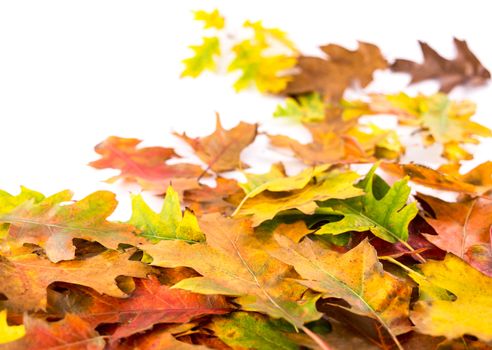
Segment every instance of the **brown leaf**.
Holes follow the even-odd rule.
[[[300,72],[293,76],[293,80],[289,82],[286,88],[282,93],[288,95],[297,95],[312,92],[317,92],[323,95],[325,101],[334,101],[338,102],[341,98],[345,89],[357,81],[363,87],[367,86],[372,80],[373,72],[378,69],[385,69],[387,66],[387,62],[381,53],[378,47],[372,44],[363,42],[359,42],[359,48],[353,51],[344,48],[338,45],[332,44],[322,46],[321,49],[326,56],[322,58],[317,57],[301,56],[298,59],[298,68]]]
[[[110,168],[120,170],[120,174],[107,180],[109,182],[113,182],[119,179],[132,182],[137,182],[145,189],[163,193],[171,181],[176,190],[196,187],[197,183],[196,178],[203,173],[203,169],[197,165],[184,163],[176,164],[165,164],[169,159],[177,156],[172,148],[152,147],[137,148],[141,140],[130,138],[123,138],[111,136],[95,147],[95,151],[101,155],[101,159],[89,163],[90,166],[99,169],[105,169]]]
[[[459,174],[454,167],[451,172],[449,167],[445,167],[435,170],[423,165],[408,163],[410,164],[382,163],[380,168],[393,175],[399,177],[409,176],[412,182],[437,189],[467,194],[474,196],[478,195],[483,196],[489,196],[488,192],[492,189],[492,162],[485,162],[476,167],[464,175]]]
[[[116,297],[124,297],[128,295],[118,287],[115,279],[119,276],[144,277],[152,271],[150,267],[138,261],[132,261],[127,259],[134,253],[130,251],[123,253],[116,251],[106,251],[99,255],[82,260],[65,261],[56,264],[34,254],[29,254],[5,258],[0,256],[0,280],[5,282],[0,285],[0,292],[9,299],[0,303],[12,310],[28,310],[45,309],[47,293],[46,289],[52,282],[66,282],[90,287],[101,293]]]
[[[136,279],[136,287],[133,293],[127,298],[116,298],[100,294],[90,289],[82,289],[82,295],[89,300],[82,302],[76,302],[77,298],[73,297],[74,302],[67,305],[60,305],[63,311],[76,314],[94,326],[104,323],[118,323],[116,330],[111,336],[112,341],[144,331],[159,323],[185,323],[197,317],[214,314],[224,314],[230,312],[231,307],[222,296],[207,296],[178,289],[172,289],[168,286],[162,285],[154,275],[147,279]]]
[[[428,195],[418,194],[417,199],[426,203],[432,208],[432,212],[426,216],[426,220],[435,230],[439,234],[435,235],[424,235],[427,239],[438,247],[448,252],[451,252],[473,265],[484,273],[491,272],[492,268],[492,256],[486,256],[491,250],[486,248],[491,246],[491,237],[490,228],[492,224],[492,200],[484,198],[475,198],[466,200],[459,202],[447,202],[437,198]],[[478,247],[482,245],[482,249]]]
[[[216,187],[211,187],[201,184],[199,188],[186,190],[184,192],[183,198],[184,202],[196,215],[200,216],[207,213],[220,212],[226,215],[231,215],[235,208],[240,202],[244,194],[242,190],[238,185],[236,180],[218,177],[216,180]]]
[[[0,350],[26,350],[30,349],[43,350],[55,349],[64,350],[101,350],[105,348],[105,343],[104,338],[97,333],[87,322],[76,316],[68,314],[63,320],[56,322],[48,322],[28,316],[25,316],[24,324],[26,328],[26,334],[23,338],[11,343],[0,345]]]
[[[193,138],[189,137],[185,133],[181,134],[173,133],[188,143],[195,151],[198,157],[204,161],[208,166],[208,168],[216,172],[220,172],[238,169],[246,166],[240,160],[240,155],[243,149],[253,142],[256,137],[257,131],[257,125],[250,124],[242,122],[235,127],[229,130],[225,130],[222,126],[220,121],[219,115],[216,116],[216,130],[210,136]]]
[[[448,93],[455,87],[461,85],[469,85],[476,86],[485,84],[491,77],[490,73],[481,63],[471,51],[465,41],[454,38],[454,44],[456,48],[456,57],[451,60],[444,58],[426,43],[421,41],[419,43],[424,59],[423,63],[418,63],[403,59],[398,59],[391,65],[391,69],[395,72],[402,72],[409,73],[412,77],[411,84],[434,78],[440,82],[440,91]]]

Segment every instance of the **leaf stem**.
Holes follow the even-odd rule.
[[[319,335],[313,332],[308,328],[304,326],[302,326],[301,329],[314,341],[319,345],[322,350],[333,350]]]

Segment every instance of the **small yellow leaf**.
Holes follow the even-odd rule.
[[[208,70],[212,71],[216,69],[215,57],[220,55],[220,43],[218,37],[204,37],[202,44],[198,45],[193,45],[189,47],[194,51],[194,55],[184,60],[185,68],[183,72],[181,73],[181,77],[189,76],[194,78],[200,75],[203,71]]]
[[[224,17],[219,13],[220,12],[216,9],[211,12],[209,12],[202,10],[194,11],[194,19],[198,21],[203,21],[204,27],[205,29],[214,28],[216,29],[220,29],[224,28],[225,22],[225,21]]]

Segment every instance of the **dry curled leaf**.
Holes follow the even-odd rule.
[[[439,81],[440,85],[440,91],[445,92],[449,92],[457,86],[464,85],[476,86],[485,84],[491,78],[491,74],[482,64],[475,55],[469,48],[465,40],[460,40],[454,37],[454,43],[456,50],[456,57],[451,60],[444,58],[426,43],[421,41],[419,43],[424,59],[423,63],[418,63],[404,59],[398,59],[391,65],[391,69],[395,72],[402,72],[409,73],[412,77],[411,83],[415,83],[430,79],[435,79]]]

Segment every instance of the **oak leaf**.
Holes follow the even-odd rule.
[[[163,193],[172,179],[174,188],[192,188],[198,186],[196,178],[202,174],[203,170],[199,165],[183,163],[177,164],[167,164],[166,161],[177,156],[172,148],[152,147],[137,148],[141,141],[137,139],[129,138],[123,138],[112,136],[99,144],[95,147],[95,151],[101,155],[101,159],[89,163],[90,166],[99,169],[105,169],[110,168],[120,170],[120,174],[107,180],[109,182],[113,182],[119,179],[132,182],[136,182],[146,189]]]
[[[216,61],[221,52],[220,47],[220,42],[218,37],[203,37],[203,42],[199,45],[191,45],[190,48],[193,52],[193,56],[192,56],[183,60],[185,68],[181,74],[181,77],[190,76],[188,77],[196,78],[206,70],[215,71],[217,66]]]
[[[373,167],[363,180],[357,185],[366,192],[362,196],[346,199],[331,199],[320,204],[320,208],[316,209],[316,213],[343,217],[340,220],[324,224],[315,234],[340,234],[351,231],[356,231],[360,232],[369,230],[378,237],[392,243],[398,242],[406,242],[408,238],[408,226],[410,222],[418,213],[418,209],[415,203],[406,204],[411,191],[406,179],[396,182],[391,188],[375,174],[376,167]]]
[[[228,316],[214,318],[210,326],[217,337],[233,348],[240,348],[270,350],[276,350],[280,349],[287,350],[295,350],[301,348],[289,335],[295,334],[295,329],[288,323],[282,320],[277,320],[269,319],[257,313],[235,312]]]
[[[424,59],[423,63],[418,63],[404,59],[397,59],[392,63],[391,68],[394,72],[402,72],[409,73],[412,77],[411,84],[434,78],[440,82],[440,91],[448,93],[457,86],[464,85],[470,85],[474,86],[483,85],[491,78],[491,74],[481,63],[470,49],[465,41],[454,38],[454,43],[456,50],[456,57],[451,60],[444,58],[426,43],[421,41],[419,43]]]
[[[198,188],[186,190],[184,191],[183,196],[184,203],[197,215],[203,215],[207,213],[219,212],[229,216],[234,210],[243,197],[243,193],[236,180],[219,177],[216,180],[216,186],[212,187],[202,184]]]
[[[422,274],[413,271],[409,274],[420,286],[420,300],[415,304],[411,313],[411,319],[420,333],[436,336],[444,336],[450,339],[458,338],[466,334],[473,335],[484,341],[488,342],[492,341],[492,329],[489,321],[492,316],[492,278],[485,275],[475,269],[453,254],[448,254],[443,261],[437,261],[431,260],[419,266]]]
[[[154,245],[146,245],[143,250],[153,258],[152,265],[164,267],[175,267],[184,266],[192,268],[198,272],[203,277],[194,277],[182,280],[172,287],[204,294],[218,294],[234,296],[237,303],[241,305],[243,310],[263,312],[275,318],[283,318],[299,328],[304,329],[303,323],[318,319],[320,315],[315,308],[316,297],[303,287],[293,285],[288,279],[293,276],[289,266],[271,257],[265,250],[269,242],[261,242],[255,238],[252,228],[247,220],[224,218],[217,214],[211,214],[202,217],[199,223],[206,235],[206,242],[191,245],[181,241],[161,241]]]
[[[103,323],[114,323],[119,324],[111,335],[111,342],[147,330],[160,323],[186,323],[195,318],[207,315],[225,314],[231,311],[231,307],[226,301],[224,297],[212,295],[208,296],[192,293],[184,290],[174,289],[160,283],[156,277],[151,275],[148,279],[135,279],[135,289],[128,298],[116,298],[100,294],[90,289],[83,289],[82,294],[89,301],[74,302],[64,311],[75,314],[95,327]]]
[[[304,95],[299,95],[297,99],[291,98],[287,98],[285,101],[285,105],[278,105],[273,115],[275,117],[286,117],[293,118],[301,122],[310,122],[323,121],[325,118],[325,112],[326,106],[320,95],[317,92]]]
[[[199,158],[207,164],[208,168],[216,172],[220,172],[238,169],[244,167],[240,160],[240,155],[243,149],[245,148],[255,140],[257,132],[257,125],[250,124],[242,122],[234,128],[227,130],[223,128],[218,115],[216,116],[216,130],[210,135],[205,137],[191,138],[184,133],[182,135],[175,133],[174,134],[182,139],[190,145],[194,150]]]
[[[251,219],[254,226],[257,226],[263,222],[272,219],[279,213],[292,209],[296,209],[305,214],[314,214],[318,206],[316,202],[335,198],[342,199],[355,197],[361,194],[362,190],[352,186],[359,176],[356,172],[336,170],[324,172],[328,166],[320,166],[312,169],[308,169],[296,176],[278,179],[267,183],[248,194],[234,213],[239,217],[247,217]]]
[[[133,225],[141,231],[141,235],[151,241],[155,242],[166,239],[178,239],[192,242],[204,240],[204,236],[200,229],[196,217],[187,209],[182,215],[181,207],[178,195],[170,185],[167,189],[166,194],[161,212],[157,214],[146,204],[141,195],[134,195],[132,198],[132,216],[128,222]]]
[[[225,20],[218,10],[219,9],[214,9],[213,11],[209,12],[202,10],[194,11],[194,19],[198,21],[202,21],[204,26],[204,29],[214,28],[215,29],[223,29],[223,28],[225,24]]]
[[[23,350],[28,349],[51,350],[59,349],[68,350],[100,350],[104,349],[106,344],[103,336],[99,335],[89,324],[78,317],[74,315],[69,314],[62,320],[55,322],[48,322],[28,316],[25,316],[24,324],[26,329],[26,335],[22,338],[14,342],[3,345],[0,345],[0,350]]]
[[[0,222],[9,224],[7,240],[19,245],[26,243],[36,244],[44,248],[49,259],[54,262],[74,259],[76,247],[72,242],[75,238],[98,242],[108,248],[117,249],[120,244],[128,244],[137,246],[146,242],[145,240],[136,236],[134,227],[126,224],[107,221],[107,217],[112,214],[117,205],[116,197],[113,193],[106,191],[99,191],[91,194],[79,201],[72,201],[72,193],[68,191],[63,191],[36,202],[29,199],[7,212],[4,207],[4,214],[0,214]]]
[[[350,312],[369,317],[378,321],[390,335],[399,349],[403,349],[396,336],[410,331],[411,327],[408,319],[410,298],[412,288],[408,283],[384,271],[381,264],[378,260],[376,250],[365,240],[356,247],[344,254],[328,250],[322,244],[306,239],[296,245],[286,237],[276,236],[279,247],[270,251],[273,256],[287,264],[291,264],[303,279],[298,279],[297,282],[322,293],[322,297],[341,298],[350,304]]]
[[[0,292],[6,296],[8,300],[0,302],[10,309],[19,310],[37,310],[46,308],[47,288],[52,282],[66,282],[90,287],[99,292],[116,297],[127,297],[126,293],[119,288],[115,278],[119,276],[139,277],[143,278],[152,271],[150,267],[138,261],[127,260],[134,252],[130,251],[123,253],[116,251],[106,251],[98,255],[81,260],[65,261],[54,264],[46,259],[34,254],[28,254],[6,258],[0,256],[0,280],[7,282],[0,285]]]
[[[431,208],[432,212],[427,214],[425,218],[428,223],[435,229],[438,235],[424,235],[428,240],[441,249],[454,254],[474,266],[476,258],[478,264],[477,269],[486,271],[492,269],[492,264],[486,264],[487,261],[492,262],[492,255],[488,255],[487,249],[484,250],[476,246],[491,247],[492,205],[492,200],[485,198],[473,198],[464,200],[457,202],[447,202],[434,197],[422,194],[418,194],[417,199],[423,201]],[[485,263],[481,267],[480,260]]]
[[[341,99],[346,88],[357,82],[363,87],[367,86],[372,80],[373,72],[378,69],[383,69],[387,68],[387,62],[381,53],[378,47],[372,44],[363,42],[359,42],[359,46],[357,50],[352,51],[335,44],[331,44],[320,47],[321,51],[326,55],[322,58],[318,57],[300,56],[298,59],[297,66],[299,73],[294,75],[282,93],[288,95],[296,95],[314,92],[320,93],[323,97],[325,101],[330,101],[337,102]]]
[[[472,196],[489,196],[488,192],[492,190],[492,162],[486,162],[481,164],[464,174],[460,174],[454,166],[450,167],[441,167],[436,170],[423,165],[410,163],[406,164],[386,163],[381,163],[381,168],[392,175],[399,177],[408,176],[412,182],[436,189],[468,194]]]

